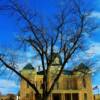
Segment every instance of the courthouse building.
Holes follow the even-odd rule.
[[[63,70],[63,71],[53,90],[48,99],[49,100],[94,100],[93,93],[92,89],[91,76],[90,74],[85,74],[84,76],[83,72],[87,72],[89,69],[88,67],[83,64],[81,64],[77,67],[74,67],[76,68],[72,70],[74,71]],[[27,64],[23,69],[21,72],[24,76],[28,78],[30,81],[34,83],[40,92],[42,92],[43,75],[43,71],[38,71],[38,72],[33,68],[31,64]],[[35,100],[36,96],[35,95],[35,91],[31,89],[31,88],[22,78],[20,85],[20,100]],[[61,59],[59,55],[56,55],[56,57],[54,61],[51,66],[52,66],[50,72],[49,71],[50,78],[49,76],[50,80],[49,78],[50,83],[49,84],[51,83],[53,75],[56,69],[56,68],[60,68],[58,66],[62,65],[61,64]]]

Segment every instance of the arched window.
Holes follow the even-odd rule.
[[[83,87],[86,88],[86,81],[84,77],[83,80]]]

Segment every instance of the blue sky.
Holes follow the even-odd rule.
[[[12,19],[12,17],[7,15],[7,13],[0,12],[0,46],[4,45],[8,47],[10,46],[14,46],[16,44],[11,44],[14,43],[15,39],[15,37],[18,31],[16,23],[13,22],[16,20]],[[31,3],[31,8],[34,5],[35,8],[41,13],[45,15],[49,16],[53,15],[51,13],[55,10],[53,9],[56,4],[56,1],[52,0],[32,0],[35,2],[31,2],[33,1],[31,0],[30,1],[29,3],[29,0],[23,0],[24,2],[30,6]],[[96,66],[97,67],[99,67],[100,65],[100,59],[99,61],[100,57],[100,30],[99,30],[94,33],[93,34],[89,40],[90,41],[89,45],[89,49],[85,52],[92,54],[92,55],[88,56],[93,59],[97,59]],[[19,88],[19,84],[13,79],[9,79],[8,81],[8,73],[4,73],[6,74],[2,74],[2,76],[0,76],[0,92],[2,92],[4,94],[11,93],[15,93],[15,94],[17,93]],[[92,16],[98,20],[96,21],[99,21],[100,23],[100,8],[99,3],[100,5],[100,0],[93,0],[94,4],[95,5],[92,5],[94,9]],[[99,81],[100,77],[99,79],[100,75],[98,70],[95,76],[94,74],[93,81],[93,86],[94,86],[98,85],[100,88],[99,84],[100,86],[100,79]],[[30,56],[29,52],[27,55],[28,56]],[[59,1],[61,0],[56,0]]]

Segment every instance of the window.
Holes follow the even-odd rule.
[[[37,88],[38,86],[38,84],[36,80],[35,85]]]
[[[83,87],[86,88],[86,81],[83,77]]]
[[[73,89],[77,89],[77,79],[76,78],[72,78],[71,86],[72,84],[71,88]]]
[[[73,100],[79,100],[79,96],[78,93],[73,93],[72,96]]]
[[[66,81],[67,87],[65,88],[69,89],[72,89],[72,85],[73,83],[71,78],[68,78]]]
[[[27,88],[29,88],[29,84],[27,82]]]
[[[40,87],[40,89],[43,89],[43,82]]]
[[[67,93],[69,94],[65,94],[65,100],[71,100],[71,94]]]
[[[65,95],[65,100],[79,100],[79,94],[78,93],[74,93],[70,94],[72,93],[68,93],[66,94]]]
[[[57,82],[54,87],[54,89],[59,89],[59,83]]]
[[[39,83],[39,88],[42,89],[43,89],[43,83],[41,79]]]
[[[26,97],[27,98],[29,98],[29,94],[27,92]]]
[[[70,84],[71,86],[70,82],[70,78],[69,77],[66,81],[67,84],[66,89],[70,89]]]
[[[84,96],[84,100],[87,100],[87,94],[85,92]]]
[[[61,100],[61,94],[53,94],[53,100]]]
[[[41,97],[41,95],[35,94],[35,100],[39,100]]]

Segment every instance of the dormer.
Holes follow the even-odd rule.
[[[82,63],[79,64],[79,65],[75,67],[73,71],[75,75],[76,74],[80,74],[83,75],[81,74],[85,75],[90,74],[90,70],[91,71],[89,67]]]
[[[52,61],[51,66],[57,66],[62,64],[62,60],[59,54],[57,53],[53,53],[52,56]],[[51,59],[51,56],[48,58]]]
[[[32,76],[36,74],[36,70],[35,69],[32,65],[33,64],[28,63],[21,71],[21,74],[25,76],[26,77]]]

